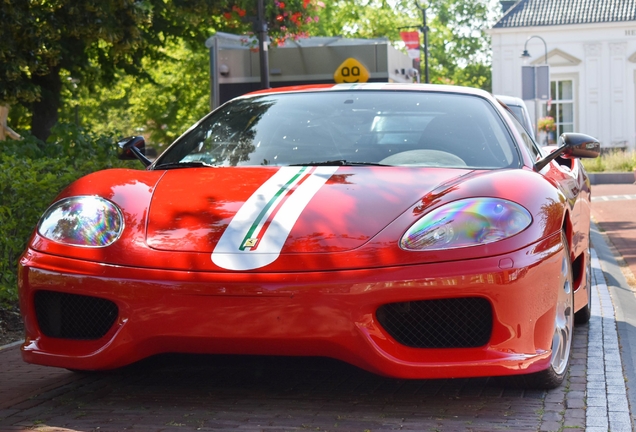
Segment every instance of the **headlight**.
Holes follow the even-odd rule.
[[[523,207],[513,202],[501,199],[491,198],[471,198],[457,201],[444,205],[425,215],[406,231],[399,244],[403,249],[417,251],[459,248],[487,244],[501,240],[519,233],[529,226],[532,221],[530,213]]]
[[[63,199],[57,202],[47,209],[38,226],[38,231],[41,236],[53,241],[65,244],[84,247],[105,247],[116,241],[121,235],[124,224],[121,212],[114,204],[107,200],[96,196],[78,196]]]

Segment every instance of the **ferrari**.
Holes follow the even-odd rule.
[[[139,159],[145,169],[112,169],[89,174],[66,187],[43,214],[19,262],[19,293],[26,334],[21,350],[25,362],[83,371],[115,369],[160,353],[308,356],[332,357],[380,375],[408,379],[507,376],[535,389],[559,387],[570,366],[574,325],[590,319],[590,181],[579,159],[599,156],[600,142],[587,135],[565,131],[553,147],[540,147],[506,107],[486,91],[455,86],[375,83],[367,84],[299,86],[258,91],[227,102],[192,126],[153,161],[147,157],[144,137],[129,137],[119,142],[120,159]]]

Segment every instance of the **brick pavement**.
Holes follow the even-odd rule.
[[[600,292],[609,287],[609,295],[602,296],[597,305],[602,311],[601,326],[596,327],[604,334],[609,329],[610,339],[607,346],[604,345],[606,356],[603,360],[606,375],[617,387],[606,385],[605,392],[608,402],[596,398],[604,392],[602,386],[594,390],[588,388],[588,416],[596,416],[595,422],[600,423],[598,431],[608,429],[602,429],[606,424],[603,418],[607,419],[612,430],[632,430],[636,424],[636,389],[633,384],[636,380],[636,312],[634,293],[636,289],[636,202],[636,184],[593,185],[592,217],[608,241],[609,247],[608,254],[619,256],[618,264],[604,263],[606,286],[599,285]],[[598,351],[596,344],[601,333],[590,334],[590,352]],[[600,361],[593,366],[589,366],[590,376],[596,378],[591,371],[604,372],[598,368]],[[627,405],[622,396],[624,391],[620,384],[627,387]],[[613,335],[618,329],[618,341]],[[622,413],[611,413],[614,408]],[[631,415],[628,409],[631,404]],[[606,405],[608,410],[603,412]],[[615,369],[610,371],[607,367]]]
[[[70,382],[75,379],[74,375],[65,370],[61,369],[42,367],[25,367],[26,365],[22,360],[20,355],[18,343],[14,343],[0,348],[0,409],[11,406],[17,403],[50,389],[55,388]]]
[[[592,191],[592,217],[620,254],[629,268],[632,274],[628,279],[632,285],[636,287],[636,281],[632,276],[636,274],[636,184],[602,184],[593,186]]]
[[[629,406],[616,326],[615,312],[611,297],[599,262],[595,252],[593,252],[593,273],[594,287],[592,303],[592,316],[589,323],[588,344],[586,400],[587,407],[586,414],[586,432],[628,432],[632,431]]]
[[[567,425],[569,430],[583,430],[585,419],[584,403],[587,333],[585,325],[576,330],[573,365],[567,384],[550,392],[503,388],[485,379],[431,380],[398,380],[379,377],[339,362],[325,359],[306,359],[218,356],[162,356],[110,374],[85,375],[0,410],[0,431],[38,430],[43,431],[112,431],[129,430],[160,431],[181,430],[253,430],[264,431],[319,430],[370,431],[399,429],[423,431],[556,431]],[[25,369],[39,370],[38,366],[26,365]]]
[[[583,431],[585,424],[585,402],[588,329],[587,325],[575,329],[572,365],[566,383],[558,389],[547,392],[502,387],[495,379],[399,380],[380,377],[335,360],[321,359],[221,356],[160,356],[114,372],[103,374],[76,374],[67,371],[25,364],[20,360],[17,346],[0,351],[0,382],[5,389],[0,400],[0,431],[111,431],[134,430],[150,431],[203,430],[296,431],[300,430],[343,431],[413,430],[422,431],[559,431],[566,427],[571,431]]]

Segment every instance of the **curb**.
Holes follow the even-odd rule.
[[[25,342],[22,340],[18,341],[17,341],[4,345],[0,345],[0,351],[11,348],[15,346],[23,344]]]
[[[586,432],[604,432],[611,430],[616,432],[631,431],[631,418],[619,344],[619,338],[616,326],[617,323],[614,306],[596,250],[592,248],[592,276],[594,281],[592,296],[592,312],[588,334],[587,379],[586,400]]]
[[[588,173],[588,176],[592,185],[599,184],[631,184],[635,183],[636,178],[636,174],[632,172],[604,172],[600,173]]]
[[[636,373],[634,368],[636,361],[636,299],[616,260],[620,255],[614,255],[617,251],[611,249],[611,243],[604,233],[600,232],[596,223],[592,223],[590,234],[593,246],[592,272],[597,284],[593,294],[593,315],[591,321],[596,320],[599,330],[594,334],[588,333],[588,362],[591,360],[590,351],[594,350],[596,356],[605,358],[605,368],[600,368],[598,363],[588,363],[588,380],[587,403],[590,423],[587,424],[589,432],[607,431],[607,425],[602,419],[608,420],[612,431],[634,431],[636,427],[636,412],[630,412],[630,406],[633,411],[636,406]],[[597,429],[589,429],[592,426],[601,426]],[[603,348],[599,350],[599,341]]]

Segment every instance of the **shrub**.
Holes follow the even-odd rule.
[[[82,130],[73,125],[60,125],[55,128],[49,143],[44,143],[31,136],[27,136],[23,141],[0,141],[0,303],[14,303],[17,299],[17,263],[39,218],[60,191],[79,177],[94,171],[119,166],[142,167],[133,161],[123,162],[116,158],[116,138],[111,136],[98,136]]]
[[[588,172],[632,172],[636,167],[636,151],[613,151],[602,154],[600,157],[593,159],[581,159],[583,165]]]

